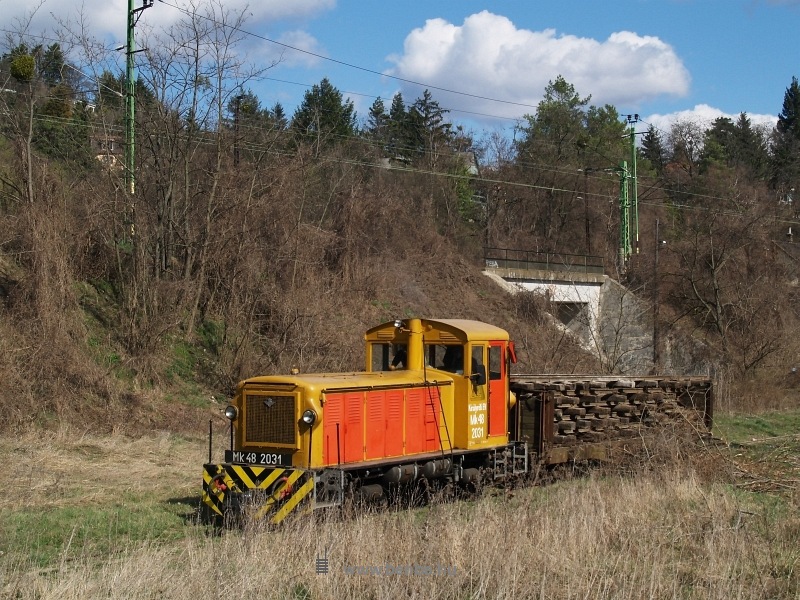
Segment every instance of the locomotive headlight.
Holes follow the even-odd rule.
[[[233,421],[237,418],[238,414],[238,409],[232,405],[228,405],[225,409],[224,414],[229,420]]]
[[[301,418],[303,422],[308,425],[312,425],[315,422],[317,414],[311,409],[304,411]]]

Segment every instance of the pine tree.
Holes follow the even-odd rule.
[[[650,125],[642,138],[642,142],[640,152],[643,158],[647,160],[658,174],[662,174],[666,161],[666,154],[661,134],[653,125]]]
[[[724,117],[718,117],[713,123],[711,127],[705,131],[703,144],[703,148],[701,154],[701,170],[706,171],[713,166],[717,165],[726,167],[731,165],[732,159],[732,155],[735,151],[735,130],[734,125],[730,118]]]
[[[227,110],[230,115],[234,117],[238,116],[241,122],[249,121],[262,115],[261,103],[258,97],[252,90],[249,89],[244,92],[230,98],[227,106]]]
[[[288,119],[285,112],[284,108],[280,102],[276,102],[276,103],[269,112],[270,117],[275,127],[280,130],[285,130],[288,125]]]
[[[305,93],[303,100],[294,114],[292,120],[292,126],[300,139],[306,139],[315,143],[333,144],[342,142],[355,134],[356,128],[356,115],[353,102],[349,100],[345,101],[341,92],[331,84],[327,78],[323,78],[321,82]]]
[[[745,113],[741,113],[734,127],[734,144],[731,158],[735,167],[743,167],[748,169],[753,177],[762,179],[766,176],[769,157],[766,140],[763,133],[753,128],[750,120]]]
[[[800,183],[800,86],[797,77],[793,77],[790,85],[786,90],[783,103],[783,107],[778,119],[777,125],[773,132],[772,141],[773,154],[772,159],[772,183],[781,195],[793,197]]]
[[[95,97],[100,108],[104,109],[108,108],[113,109],[120,108],[124,105],[125,85],[125,78],[123,74],[117,76],[105,69],[98,79],[98,85]]]
[[[386,152],[386,147],[389,137],[389,116],[386,112],[384,102],[379,96],[370,107],[369,114],[365,130],[365,134],[371,139],[377,142],[382,152]]]
[[[368,118],[366,129],[366,133],[374,134],[379,136],[384,133],[389,121],[389,117],[385,109],[385,105],[382,99],[379,96],[373,103],[370,108]]]
[[[127,86],[125,73],[121,72],[116,76],[111,72],[106,70],[100,76],[97,82],[98,86],[97,91],[95,96],[101,109],[109,109],[124,108],[126,88]],[[152,90],[140,76],[136,81],[135,92],[137,107],[151,107],[155,105],[157,101],[155,95]]]
[[[411,120],[416,129],[413,133],[413,138],[420,146],[416,152],[427,156],[427,163],[432,166],[437,162],[437,158],[443,147],[447,145],[452,138],[451,129],[452,125],[445,121],[445,116],[449,111],[441,108],[438,102],[434,100],[430,91],[426,89],[421,97],[417,99],[412,107],[417,115]]]
[[[626,134],[626,127],[615,107],[607,104],[602,107],[590,106],[585,114],[583,132],[576,137],[576,144],[584,149],[583,166],[591,166],[602,168],[611,166],[630,155],[629,138]]]
[[[38,66],[41,77],[45,83],[52,86],[60,83],[64,80],[68,78],[64,72],[66,63],[64,55],[58,43],[54,43],[41,53],[41,57]]]
[[[783,104],[783,107],[778,119],[777,128],[779,132],[792,135],[797,138],[800,138],[800,85],[797,78],[793,77],[792,82],[786,91]]]
[[[410,153],[406,145],[408,136],[407,130],[408,115],[402,95],[399,91],[393,97],[389,113],[389,128],[387,144],[387,153],[390,158],[406,158]]]
[[[750,120],[745,113],[741,113],[735,124],[730,118],[722,117],[717,118],[709,129],[705,131],[703,147],[701,155],[701,167],[704,172],[713,166],[745,171],[749,177],[759,179],[764,177],[768,157],[766,147],[766,143],[762,135],[752,127]]]
[[[422,115],[416,105],[412,105],[408,110],[403,124],[402,133],[403,137],[402,144],[402,154],[407,158],[412,159],[416,159],[422,156],[425,151],[425,135],[424,120]]]
[[[545,89],[544,96],[538,105],[536,115],[525,115],[528,124],[523,131],[523,137],[517,148],[518,154],[526,161],[528,156],[549,156],[554,160],[561,161],[576,157],[580,147],[585,144],[585,120],[586,112],[591,96],[581,99],[574,86],[559,75],[555,81],[550,81]]]

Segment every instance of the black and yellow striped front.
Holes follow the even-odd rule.
[[[241,514],[246,511],[250,517],[256,520],[267,519],[270,524],[278,524],[300,506],[313,502],[314,478],[312,472],[298,469],[241,465],[237,464],[204,464],[202,501],[217,515],[225,516],[226,511],[232,510]]]

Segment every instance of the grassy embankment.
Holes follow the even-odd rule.
[[[484,495],[481,499],[321,522],[306,520],[276,532],[232,531],[216,537],[193,521],[201,466],[208,452],[205,440],[165,433],[135,440],[119,436],[97,438],[64,433],[0,439],[5,466],[0,475],[5,500],[0,537],[0,598],[191,598],[224,596],[292,598],[413,597],[489,598],[654,597],[709,598],[794,598],[800,594],[800,436],[800,411],[719,418],[716,431],[730,444],[710,449],[701,465],[677,462],[625,476],[596,474],[543,487]],[[317,559],[327,556],[329,573],[316,574]],[[395,574],[398,567],[416,569],[416,573]]]

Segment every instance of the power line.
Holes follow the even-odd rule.
[[[425,84],[415,81],[385,74],[369,69],[300,49],[245,30],[239,27],[223,23],[205,15],[190,12],[185,9],[168,3],[163,0],[158,0],[163,4],[170,6],[192,17],[197,17],[205,19],[219,26],[228,28],[253,37],[328,61],[345,66],[396,80],[453,94],[507,104],[536,108],[530,105],[476,95],[440,87]],[[522,182],[512,182],[496,179],[482,179],[487,183],[542,190],[552,193],[560,193],[581,194],[578,190],[550,185],[527,184]],[[437,172],[402,166],[394,166],[392,170],[444,177],[469,178],[456,174],[445,174]],[[547,170],[557,173],[570,174],[569,170],[550,165],[538,165],[534,163],[527,164],[517,161],[517,166]],[[720,196],[660,188],[668,192],[679,193],[694,197],[723,200],[729,200]],[[344,139],[356,140],[363,144],[376,146],[381,145],[379,141],[366,140],[361,136],[340,136]],[[693,207],[688,205],[670,204],[669,206],[683,210],[711,210],[705,207]],[[355,165],[375,167],[372,163],[360,161],[346,161],[340,161]],[[583,194],[597,196],[603,198],[612,198],[611,195],[592,192],[584,189]],[[443,109],[447,112],[456,112],[494,117],[496,116],[448,109]],[[726,214],[740,217],[742,213],[720,211],[715,211],[721,214]],[[373,97],[369,95],[355,92],[347,92],[348,94]],[[664,206],[664,204],[658,204],[651,202],[645,203],[652,206]],[[780,220],[780,222],[796,224],[795,222],[787,220]],[[256,149],[259,147],[248,144],[247,148]],[[128,76],[129,83],[135,78]],[[292,82],[284,82],[299,85],[305,85]],[[288,156],[292,155],[288,153],[281,153]],[[209,143],[204,140],[199,143]],[[270,131],[275,129],[270,127]]]
[[[595,197],[605,199],[615,199],[616,195],[597,192],[590,192],[561,186],[533,184],[526,184],[504,180],[490,180],[491,183],[504,184],[513,187],[546,190],[553,192],[576,194],[580,195],[585,193],[590,197]],[[517,162],[516,165],[525,169],[533,169],[565,175],[574,175],[578,177],[579,173],[569,168],[543,163]],[[717,195],[686,191],[667,187],[660,186],[649,188],[660,190],[664,193],[709,200],[727,201],[729,198]],[[341,141],[357,142],[363,145],[380,148],[384,145],[379,141],[375,141],[356,135],[328,134]],[[242,122],[239,128],[256,133],[270,134],[281,130],[274,125],[267,128]],[[47,119],[51,121],[58,121],[82,125],[71,120],[52,116],[35,118],[39,120]],[[696,207],[671,203],[669,207],[690,210],[705,210],[701,207]],[[605,179],[616,181],[616,176],[607,176],[603,174],[590,174],[589,179]],[[398,171],[434,174],[434,172],[397,167]],[[244,148],[261,149],[265,148],[245,142]],[[397,149],[410,151],[416,149],[400,145]],[[641,202],[651,206],[668,206],[649,202]],[[111,131],[120,130],[119,126],[108,126]],[[207,136],[215,136],[215,132],[207,132]],[[370,163],[354,163],[350,163],[366,165]],[[86,126],[96,129],[95,125]],[[785,221],[790,224],[794,221]]]
[[[209,16],[195,13],[164,0],[157,0],[161,3],[171,7],[191,17],[197,17],[208,20],[218,26],[225,27],[260,40],[336,64],[394,80],[419,86],[425,88],[444,92],[471,98],[526,108],[537,109],[533,105],[479,95],[427,84],[413,80],[392,75],[329,57],[293,46],[244,29],[240,27],[221,22]]]
[[[448,113],[454,113],[463,114],[481,117],[485,117],[507,121],[512,120],[520,120],[518,119],[511,119],[504,116],[452,108],[453,107],[440,107]],[[262,80],[270,81],[303,87],[312,88],[315,84],[311,84],[291,81],[277,78],[266,77]],[[343,90],[339,90],[344,94],[350,96],[358,96],[375,100],[380,99],[384,97],[366,93]]]
[[[328,162],[401,173],[432,176],[456,180],[476,180],[486,184],[498,185],[510,188],[527,189],[568,194],[577,196],[587,192],[572,188],[513,181],[494,177],[477,177],[455,173],[447,173],[414,167],[384,164],[353,159],[334,158],[325,160]],[[739,218],[747,216],[745,213],[717,208],[668,202],[640,201],[641,204],[657,208],[668,208],[672,210],[712,213],[724,216]],[[38,116],[33,119],[38,122],[51,122],[84,127],[94,132],[101,131],[105,134],[109,132],[122,132],[124,127],[113,125],[102,126],[61,117],[49,116]],[[291,158],[297,156],[296,152],[277,150],[270,146],[251,143],[244,143],[241,149]],[[775,216],[763,216],[766,221],[780,224],[800,226],[800,220],[782,218]],[[211,132],[196,138],[198,145],[216,146],[215,134]],[[590,192],[586,195],[611,201],[616,200],[616,195],[597,192]],[[730,200],[724,197],[701,194],[686,193],[687,196],[698,196],[709,199]],[[186,138],[186,134],[178,134],[179,137]],[[667,188],[658,188],[668,192]]]
[[[159,0],[159,2],[189,16],[204,19],[218,26],[233,30],[254,38],[323,60],[376,75],[434,90],[442,91],[456,95],[538,110],[538,107],[533,105],[468,93],[386,74],[364,67],[322,55],[287,44],[250,31],[240,27],[219,21],[209,16],[194,12],[164,0]],[[513,118],[493,114],[442,107],[445,112],[509,121],[519,121],[521,117]],[[303,87],[313,87],[313,84],[304,83],[275,78],[264,77],[265,80]],[[351,91],[342,92],[349,95],[376,99],[381,96]],[[42,38],[58,42],[59,40],[42,36],[37,36]]]

